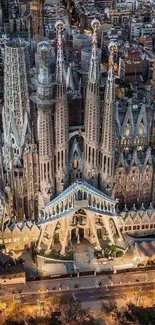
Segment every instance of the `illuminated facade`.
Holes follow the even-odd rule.
[[[155,230],[155,211],[151,204],[146,211],[143,204],[138,211],[134,204],[130,211],[125,207],[121,213],[117,213],[117,201],[113,200],[86,182],[77,181],[70,186],[49,203],[40,209],[40,215],[39,222],[35,222],[34,216],[31,220],[24,219],[20,222],[15,219],[10,223],[6,224],[0,236],[0,243],[5,245],[6,252],[17,251],[31,247],[32,243],[36,245],[38,252],[43,251],[48,255],[56,246],[59,250],[61,255],[65,255],[67,247],[71,241],[76,241],[78,245],[84,238],[98,250],[101,250],[103,243],[108,241],[112,244],[116,244],[128,246],[135,242],[134,235],[145,236],[146,234],[153,235]],[[133,234],[127,237],[125,244],[123,238],[124,233],[128,235]]]
[[[155,119],[152,107],[146,105],[145,101],[135,107],[129,99],[128,104],[120,109],[116,100],[114,67],[117,49],[116,45],[112,43],[109,46],[109,60],[104,92],[104,100],[101,100],[100,84],[101,78],[100,62],[97,45],[97,31],[99,23],[95,18],[92,22],[92,47],[86,87],[86,95],[84,96],[80,77],[75,85],[71,67],[66,68],[64,52],[63,23],[58,20],[56,26],[57,34],[56,63],[53,68],[53,51],[49,41],[42,41],[38,43],[35,55],[35,67],[30,69],[29,45],[19,40],[8,42],[5,49],[5,65],[3,123],[2,165],[3,165],[4,190],[7,195],[7,209],[3,203],[2,213],[5,220],[9,219],[10,224],[3,230],[7,235],[4,239],[4,243],[12,243],[15,230],[21,234],[25,230],[28,234],[23,236],[21,247],[38,241],[38,249],[45,245],[49,252],[57,240],[61,245],[61,254],[64,255],[66,247],[73,235],[79,240],[81,235],[99,248],[101,248],[100,240],[108,239],[115,244],[114,234],[121,238],[121,232],[130,231],[129,226],[134,231],[135,225],[139,226],[134,216],[118,216],[115,209],[116,201],[118,198],[118,206],[121,210],[134,207],[134,211],[142,207],[146,209],[155,203],[153,154],[154,150],[155,128]],[[69,128],[69,103],[68,98],[79,96],[84,97],[84,117],[80,126],[76,124]],[[34,214],[37,222],[26,222],[24,215],[30,220]],[[153,219],[147,218],[150,231]],[[11,221],[16,215],[18,222]],[[130,219],[132,225],[125,224]],[[141,226],[135,230],[142,230]],[[13,223],[14,227],[9,229]]]

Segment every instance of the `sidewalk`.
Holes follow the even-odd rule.
[[[142,283],[155,283],[155,271],[148,271],[150,272],[138,273],[125,273],[100,276],[85,276],[74,278],[52,279],[37,281],[28,282],[25,284],[19,284],[7,286],[1,286],[0,292],[1,296],[6,295],[12,295],[12,291],[16,294],[28,292],[33,292],[37,293],[41,292],[45,292],[53,290],[67,290],[72,290],[84,288],[97,288],[100,281],[102,286],[102,287],[113,286],[117,286],[126,284],[126,285]]]

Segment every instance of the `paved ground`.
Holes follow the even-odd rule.
[[[24,251],[22,255],[22,259],[24,260],[24,265],[26,272],[28,276],[36,276],[38,274],[36,265],[32,259],[31,251]]]
[[[134,261],[133,257],[132,248],[128,250],[126,254],[121,258],[116,258],[110,262],[106,259],[100,259],[98,260],[94,258],[94,245],[90,244],[86,239],[82,239],[80,245],[74,242],[72,248],[74,252],[74,267],[75,273],[78,269],[78,271],[83,272],[88,271],[92,271],[96,270],[98,272],[113,268],[113,266],[123,266],[126,264],[134,265]],[[60,263],[56,261],[52,263],[51,261],[44,263],[44,261],[39,259],[39,268],[41,274],[49,276],[56,274],[70,274],[73,268],[71,263]],[[26,250],[23,252],[19,252],[13,256],[16,258],[21,257],[24,261],[25,269],[28,277],[32,276],[36,276],[37,272],[37,267],[32,260],[31,251]],[[104,260],[104,265],[103,263]]]
[[[84,240],[82,240],[80,244],[80,245],[74,243],[73,246],[74,256],[74,260],[75,270],[83,271],[92,271],[95,269],[93,264],[91,264],[92,261],[94,257],[94,246],[89,243],[88,241]]]
[[[25,250],[21,252],[20,251],[18,252],[14,252],[14,255],[13,256],[15,259],[20,258],[22,259],[24,263],[24,267],[27,275],[28,277],[35,276],[38,274],[37,269],[37,267],[32,258],[32,254],[31,250]]]
[[[130,248],[122,258],[115,258],[114,260],[110,261],[106,259],[100,259],[96,260],[94,257],[94,246],[89,243],[88,241],[83,239],[80,244],[81,245],[78,245],[74,243],[73,245],[73,249],[75,258],[74,257],[75,263],[75,269],[77,269],[82,272],[95,270],[98,272],[103,271],[107,269],[112,269],[114,265],[115,266],[120,265],[118,266],[123,266],[126,264],[134,265],[134,256],[132,251],[132,247]],[[104,265],[103,263],[104,260]]]
[[[43,276],[62,275],[71,274],[75,273],[74,272],[74,267],[72,262],[62,262],[47,260],[46,258],[42,258],[38,256],[37,259],[37,263],[39,271],[39,275],[40,274]]]

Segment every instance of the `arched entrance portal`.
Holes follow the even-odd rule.
[[[81,242],[79,241],[85,238],[85,234],[87,223],[87,216],[84,210],[80,209],[81,210],[76,211],[72,219],[72,226],[74,227],[71,231],[71,240],[75,240],[76,239],[79,244]]]
[[[76,238],[76,228],[75,228],[71,230],[71,240],[75,240]]]
[[[79,240],[77,241],[84,239],[85,237],[85,232],[84,228],[78,227],[77,227],[71,230],[71,240]]]
[[[79,228],[79,234],[80,238],[84,238],[84,229],[83,228]]]

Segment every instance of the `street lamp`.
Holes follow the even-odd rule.
[[[2,304],[3,317],[4,321],[5,319],[6,314],[5,314],[7,306],[5,302]]]
[[[40,318],[41,316],[41,301],[39,300],[37,300],[38,309],[39,313]]]
[[[139,293],[138,297],[139,305],[140,307],[141,294],[142,288],[139,288]]]

